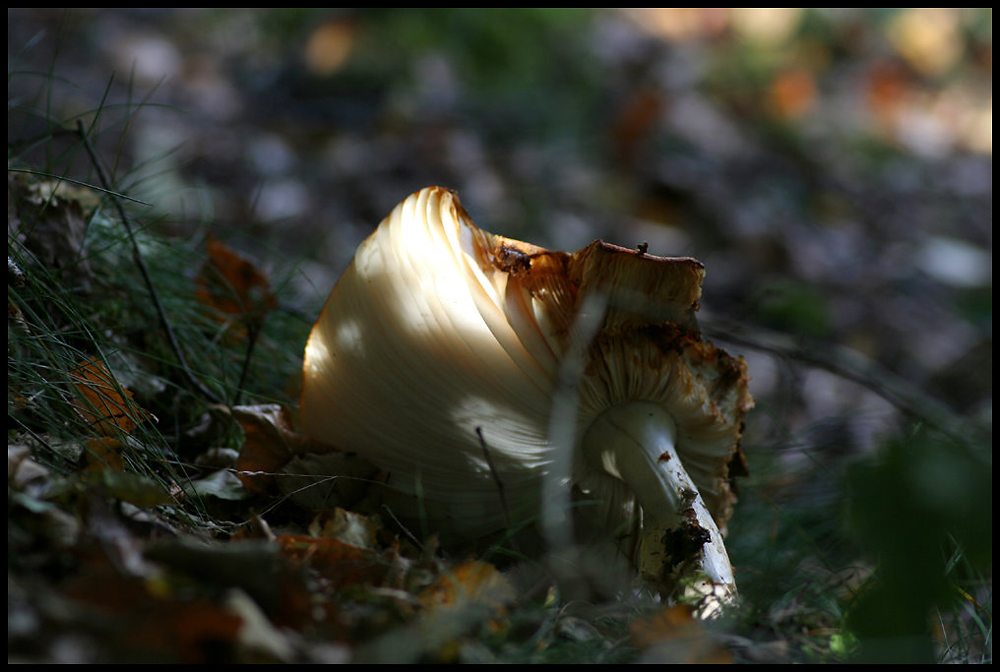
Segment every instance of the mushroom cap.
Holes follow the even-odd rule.
[[[585,306],[599,305],[599,328],[587,345],[579,392],[576,436],[582,437],[592,420],[614,405],[640,400],[662,404],[676,421],[680,456],[721,529],[731,512],[730,463],[741,463],[739,441],[744,416],[751,405],[745,363],[701,340],[694,315],[701,292],[704,266],[692,258],[661,258],[597,241],[573,254],[553,251],[479,230],[451,191],[430,186],[404,199],[359,247],[354,260],[335,285],[311,333],[306,350],[300,413],[305,433],[334,450],[358,453],[385,471],[387,487],[416,498],[422,515],[440,531],[473,538],[503,529],[507,516],[516,521],[538,517],[543,479],[554,460],[548,432],[558,377]],[[610,467],[580,459],[574,465],[573,482],[584,491],[616,490],[624,507],[611,518],[627,516],[629,495]],[[503,484],[505,499],[498,494],[497,479]]]

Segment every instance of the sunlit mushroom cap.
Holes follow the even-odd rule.
[[[413,498],[421,515],[442,532],[474,537],[500,530],[506,519],[496,480],[503,484],[510,519],[524,521],[538,517],[543,479],[554,458],[549,423],[561,368],[580,325],[582,305],[596,311],[597,328],[585,344],[582,375],[577,382],[579,401],[575,436],[583,436],[593,419],[617,404],[643,399],[664,406],[677,423],[677,451],[721,528],[731,514],[730,464],[741,463],[739,440],[744,417],[751,404],[744,362],[701,340],[695,318],[705,268],[691,258],[660,258],[597,241],[573,254],[551,251],[480,230],[472,223],[453,192],[432,186],[403,200],[358,249],[354,260],[336,284],[310,336],[305,356],[301,417],[306,433],[334,449],[359,453],[387,473],[387,486]],[[576,460],[572,479],[582,490],[623,488],[612,467]]]

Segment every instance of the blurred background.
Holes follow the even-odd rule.
[[[283,302],[313,316],[357,246],[400,199],[431,183],[455,189],[475,222],[486,230],[571,252],[598,238],[629,247],[646,241],[652,254],[697,257],[708,267],[700,320],[709,337],[748,360],[757,407],[748,422],[745,444],[752,475],[733,523],[771,541],[733,548],[734,558],[772,582],[782,580],[786,564],[754,559],[779,536],[806,529],[825,557],[838,556],[815,591],[847,584],[842,568],[860,569],[835,533],[852,514],[849,492],[892,514],[879,524],[920,517],[928,487],[938,493],[942,535],[954,537],[954,519],[971,516],[991,536],[992,310],[992,10],[956,8],[864,9],[511,9],[8,9],[8,155],[20,161],[43,160],[63,175],[87,170],[87,157],[30,141],[71,120],[95,126],[122,190],[148,204],[156,230],[194,244],[211,234],[253,257],[281,289]],[[986,453],[916,448],[915,426],[987,443]],[[892,497],[849,471],[859,464],[902,484]],[[885,528],[852,521],[856,544],[876,543]],[[921,465],[909,482],[893,470],[895,449],[903,466]]]

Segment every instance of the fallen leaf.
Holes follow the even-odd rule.
[[[84,453],[87,462],[86,471],[124,471],[124,463],[121,456],[122,444],[118,439],[107,437],[100,437],[94,439],[90,439],[85,442],[86,451]]]
[[[292,413],[288,407],[271,404],[263,405],[234,407],[231,412],[242,428],[245,440],[236,463],[237,475],[247,488],[258,493],[270,493],[274,475],[308,440],[295,429]]]
[[[642,663],[731,663],[732,659],[729,653],[716,641],[695,616],[691,608],[682,604],[661,610],[649,617],[635,620],[630,627],[631,638],[636,647],[643,650]]]
[[[253,598],[275,624],[292,627],[299,627],[311,619],[310,597],[298,567],[284,556],[280,545],[266,540],[242,540],[229,543],[200,543],[190,539],[178,538],[159,542],[146,550],[146,558],[209,585],[241,589]]]
[[[314,453],[297,454],[281,468],[274,478],[279,491],[300,506],[313,511],[327,511],[338,507],[349,508],[360,506],[365,498],[371,496],[377,501],[381,486],[378,469],[358,455],[338,452]]]
[[[25,246],[47,271],[57,275],[66,286],[88,288],[91,282],[92,272],[86,257],[82,254],[89,212],[94,205],[92,193],[57,180],[38,181],[21,174],[8,174],[8,231]]]
[[[122,386],[102,362],[94,357],[79,364],[70,374],[70,378],[79,395],[73,402],[78,411],[96,433],[102,436],[112,436],[119,432],[131,433],[138,424],[153,417],[132,401],[132,393]]]
[[[34,484],[43,484],[49,480],[51,474],[50,470],[37,462],[32,458],[30,448],[24,446],[12,445],[8,443],[8,486],[22,491]]]
[[[223,314],[255,321],[261,320],[265,314],[277,305],[277,299],[270,290],[267,276],[252,263],[219,241],[209,236],[207,244],[207,258],[196,279],[196,295],[199,300]]]
[[[375,639],[364,643],[355,649],[355,662],[383,664],[405,664],[425,661],[458,662],[463,645],[463,639],[483,627],[496,632],[504,629],[499,620],[505,605],[514,599],[513,590],[503,575],[491,563],[471,561],[442,572],[434,583],[422,591],[419,598],[425,609],[419,612],[414,619],[402,627],[392,629]]]
[[[184,491],[190,495],[214,497],[218,499],[230,501],[239,501],[247,499],[250,495],[237,475],[227,468],[213,472],[203,478],[186,482],[183,487]]]
[[[399,587],[407,567],[407,562],[392,549],[382,552],[355,547],[334,539],[285,534],[278,536],[277,540],[287,556],[301,563],[306,563],[330,582],[336,589],[361,585]]]
[[[99,470],[91,473],[89,484],[98,488],[111,498],[132,504],[141,509],[169,505],[175,503],[169,492],[158,482],[150,478],[132,472],[120,471]]]
[[[380,526],[375,520],[361,514],[337,507],[331,511],[322,511],[314,517],[309,527],[310,536],[330,538],[355,547],[370,550],[375,547],[377,533]]]
[[[222,652],[235,646],[243,623],[242,618],[222,606],[205,600],[192,601],[180,599],[168,593],[154,594],[146,581],[135,577],[123,576],[105,557],[92,558],[66,588],[67,595],[77,603],[77,609],[95,624],[104,624],[100,630],[107,640],[105,644],[120,662],[158,662],[207,663]]]
[[[452,606],[465,600],[479,601],[500,608],[514,599],[514,591],[507,579],[490,563],[478,561],[471,561],[460,564],[441,574],[435,583],[424,590],[420,596],[421,602],[428,607],[443,607]]]

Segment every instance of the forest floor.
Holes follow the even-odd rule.
[[[8,662],[800,662],[889,661],[992,662],[992,10],[806,11],[356,10],[8,10]],[[456,556],[355,506],[308,513],[274,491],[266,456],[301,440],[295,422],[304,343],[327,293],[372,228],[406,195],[431,184],[453,188],[481,228],[555,249],[578,250],[597,238],[661,255],[697,257],[708,268],[698,317],[706,337],[747,361],[755,402],[742,443],[749,462],[727,538],[740,589],[740,604],[710,623],[639,591],[611,592],[599,581],[576,593],[541,559],[470,551]]]

